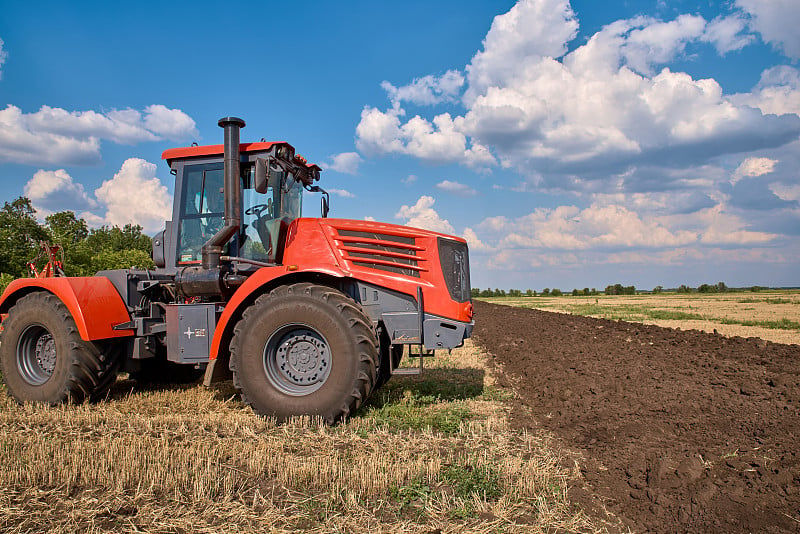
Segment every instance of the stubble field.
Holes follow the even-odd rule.
[[[466,347],[438,355],[420,377],[395,377],[350,420],[333,428],[305,419],[282,425],[257,417],[237,399],[230,385],[208,391],[203,386],[143,389],[121,378],[106,401],[93,405],[59,407],[19,406],[4,394],[0,402],[0,531],[9,533],[136,532],[162,533],[291,532],[383,532],[387,533],[496,532],[598,531],[594,521],[567,502],[568,488],[578,474],[545,434],[510,429],[508,417],[508,392],[495,386],[486,368],[485,356],[469,342]]]

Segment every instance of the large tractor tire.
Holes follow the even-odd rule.
[[[9,311],[7,319],[2,323],[3,329],[0,345],[0,368],[9,394],[21,403],[28,401],[54,405],[67,402],[81,403],[86,400],[95,401],[103,398],[115,381],[121,360],[122,348],[118,341],[89,342],[82,340],[74,320],[64,304],[54,295],[44,292],[35,292],[21,298]]]
[[[330,424],[347,417],[362,404],[374,387],[378,358],[378,341],[370,321],[358,304],[337,290],[307,282],[287,286],[282,286],[258,298],[244,314],[234,331],[231,347],[230,367],[233,372],[235,386],[241,391],[242,398],[257,414],[274,417],[281,422],[293,416],[304,415],[319,416]]]

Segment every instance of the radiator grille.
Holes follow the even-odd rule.
[[[349,230],[338,230],[337,244],[345,259],[358,266],[401,274],[413,277],[419,277],[421,271],[426,269],[419,264],[426,260],[421,256],[425,249],[417,245],[415,237],[401,236],[372,232]]]

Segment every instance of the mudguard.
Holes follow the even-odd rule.
[[[65,304],[76,323],[81,338],[87,341],[111,338],[125,337],[133,335],[133,330],[113,330],[114,326],[130,321],[130,315],[121,297],[110,281],[103,277],[54,277],[50,278],[32,278],[18,279],[11,282],[0,299],[0,314],[7,314],[19,298],[32,292],[44,290],[55,295]]]
[[[232,327],[230,323],[245,301],[250,298],[252,294],[261,292],[262,287],[284,277],[289,280],[294,273],[285,266],[263,267],[252,275],[236,292],[226,305],[224,310],[217,322],[215,331],[210,350],[210,360],[215,360],[218,355],[223,338]],[[344,275],[341,271],[334,268],[314,271],[303,271],[303,275],[321,274],[336,277],[343,277]]]

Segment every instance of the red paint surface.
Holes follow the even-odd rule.
[[[12,281],[0,298],[0,313],[7,313],[13,304],[20,297],[33,291],[40,290],[48,291],[58,297],[66,306],[75,321],[82,340],[94,340],[129,336],[133,334],[133,330],[113,330],[113,326],[129,321],[130,317],[124,302],[110,281],[103,277],[54,277],[42,279],[25,278]]]

